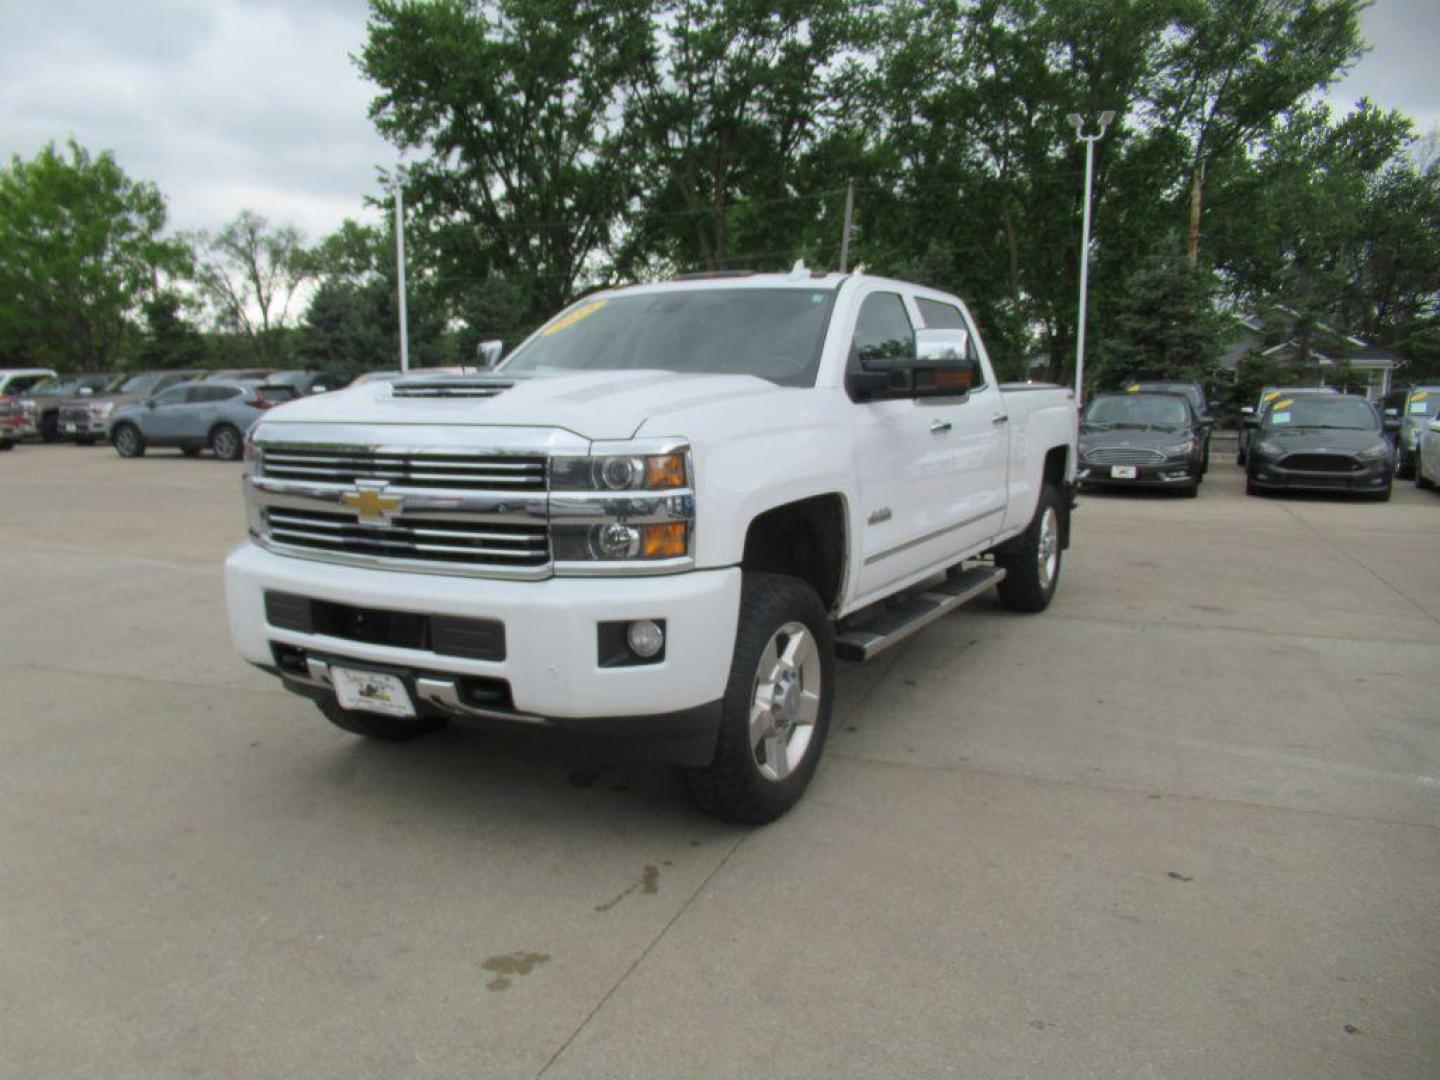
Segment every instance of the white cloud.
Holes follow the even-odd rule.
[[[0,152],[30,156],[51,139],[60,142],[71,136],[90,150],[112,149],[130,176],[154,181],[169,198],[172,225],[178,229],[217,228],[244,207],[299,227],[312,239],[334,228],[345,216],[365,216],[363,197],[377,193],[375,166],[393,161],[394,153],[375,133],[365,113],[374,90],[361,78],[348,56],[364,45],[366,6],[362,0],[299,4],[248,2],[244,0],[135,0],[121,4],[100,0],[62,0],[27,6],[5,17],[11,31],[0,42]]]

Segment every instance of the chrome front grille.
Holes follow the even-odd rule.
[[[1159,451],[1140,447],[1097,447],[1085,452],[1084,459],[1088,462],[1099,465],[1153,465],[1162,463],[1165,459],[1165,455]]]
[[[90,411],[88,406],[84,404],[65,404],[59,407],[58,414],[61,422],[69,422],[84,423],[90,419]]]
[[[263,511],[268,536],[275,542],[336,554],[531,569],[545,566],[550,560],[548,527],[544,524],[503,524],[400,514],[387,524],[361,524],[353,514],[272,506]]]
[[[352,485],[361,480],[380,481],[413,490],[458,489],[473,491],[544,491],[546,487],[546,456],[377,452],[266,446],[263,452],[263,475],[271,479]]]

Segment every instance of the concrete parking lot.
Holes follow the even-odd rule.
[[[1399,484],[1391,504],[1244,497],[1239,471],[1219,459],[1199,498],[1085,496],[1056,604],[1040,617],[1015,616],[984,600],[842,678],[832,741],[813,788],[795,813],[761,831],[729,828],[691,809],[668,771],[537,734],[449,730],[414,745],[370,746],[343,734],[231,653],[222,611],[221,559],[243,532],[237,466],[161,453],[130,461],[105,448],[24,445],[0,461],[0,1077],[1061,1077],[1432,1078],[1440,1068],[1440,496]]]

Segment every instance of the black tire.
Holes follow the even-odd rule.
[[[808,582],[785,575],[747,571],[743,576],[740,610],[731,668],[724,696],[715,757],[710,766],[681,770],[693,800],[706,811],[732,822],[750,825],[766,824],[780,817],[801,798],[818,765],[827,735],[833,702],[834,664],[833,626],[818,596]],[[805,635],[784,633],[794,625],[808,632],[808,649],[785,693],[785,716],[770,715],[769,735],[760,747],[752,740],[751,712],[762,683],[762,662],[773,645],[780,657],[797,637],[805,648]],[[810,730],[795,762],[783,762],[784,774],[778,778],[765,773],[771,762],[769,747],[776,741],[788,750],[808,725]],[[806,683],[813,694],[813,678],[818,674],[819,688],[811,723],[797,722],[796,714],[803,713]]]
[[[1010,610],[1035,614],[1048,607],[1059,581],[1063,559],[1060,540],[1064,527],[1064,508],[1058,491],[1048,482],[1042,486],[1035,513],[1030,524],[1009,550],[996,553],[996,565],[1006,570],[1006,575],[997,588],[1001,603]],[[1053,568],[1042,571],[1042,532],[1051,532],[1046,542],[1053,554]],[[1054,515],[1047,524],[1047,514]],[[1051,566],[1047,557],[1044,565]]]
[[[111,442],[121,457],[132,458],[143,456],[146,450],[146,445],[143,435],[135,425],[130,423],[121,423],[116,425],[111,434]]]
[[[14,441],[8,440],[0,441],[0,452],[4,452],[12,450],[16,444]]]
[[[201,453],[202,447],[192,446],[188,446],[184,447],[181,447],[182,454],[187,457],[196,457]]]
[[[320,710],[333,724],[346,732],[381,742],[407,742],[427,735],[444,726],[444,721],[432,718],[402,718],[373,713],[347,711],[339,706],[338,702],[331,699],[318,702]]]
[[[1184,498],[1193,499],[1198,497],[1201,479],[1197,476],[1192,483],[1183,486],[1180,490],[1180,495]]]
[[[242,434],[232,424],[219,424],[211,432],[209,442],[210,448],[218,459],[230,461],[238,460],[243,456],[244,443]]]
[[[91,446],[95,444],[96,440],[94,437],[88,436],[79,436],[74,439],[76,445],[83,446]]]
[[[1246,478],[1245,493],[1248,496],[1262,496],[1264,493],[1254,482],[1252,477],[1247,474]]]
[[[1387,502],[1391,499],[1392,491],[1392,484],[1388,484],[1380,491],[1373,493],[1370,497],[1372,501],[1381,502]]]
[[[1403,451],[1397,451],[1396,460],[1395,477],[1402,480],[1413,479],[1417,475],[1418,463],[1416,454],[1407,454]]]
[[[58,413],[51,412],[42,415],[39,426],[39,433],[42,441],[46,443],[53,443],[59,441],[61,437],[59,426]]]

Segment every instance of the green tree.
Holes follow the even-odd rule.
[[[149,369],[172,369],[202,366],[208,351],[204,337],[185,316],[183,298],[173,290],[160,290],[141,304],[143,325],[133,361],[136,366]]]
[[[405,192],[417,243],[429,252],[433,268],[447,291],[458,294],[498,277],[523,299],[512,317],[518,326],[540,321],[569,300],[582,280],[596,272],[634,188],[620,116],[620,89],[635,64],[645,62],[652,32],[648,5],[637,0],[499,0],[495,2],[375,0],[359,65],[380,90],[370,111],[379,131],[399,148],[423,154],[404,169]]]
[[[1164,251],[1142,260],[1128,277],[1123,294],[1113,303],[1106,336],[1097,343],[1096,381],[1101,385],[1114,385],[1140,377],[1209,382],[1223,345],[1224,322],[1216,311],[1216,286],[1213,274],[1192,268],[1179,251]]]
[[[133,314],[161,276],[184,272],[188,260],[184,246],[163,236],[166,214],[164,199],[153,184],[131,180],[108,152],[93,156],[71,140],[63,154],[52,143],[27,162],[16,156],[0,176],[0,354],[13,362],[27,362],[67,369],[105,369],[115,365],[133,329]]]
[[[1338,78],[1364,49],[1359,34],[1359,12],[1364,0],[1186,0],[1179,10],[1174,33],[1169,36],[1166,63],[1169,75],[1157,88],[1153,111],[1161,126],[1184,137],[1184,168],[1189,193],[1187,254],[1192,266],[1198,264],[1207,177],[1216,164],[1234,156],[1309,92]]]
[[[197,235],[197,282],[220,329],[248,340],[254,358],[278,364],[286,357],[293,337],[285,332],[292,324],[296,294],[314,273],[299,232],[293,226],[273,226],[260,214],[245,209],[215,234]]]

